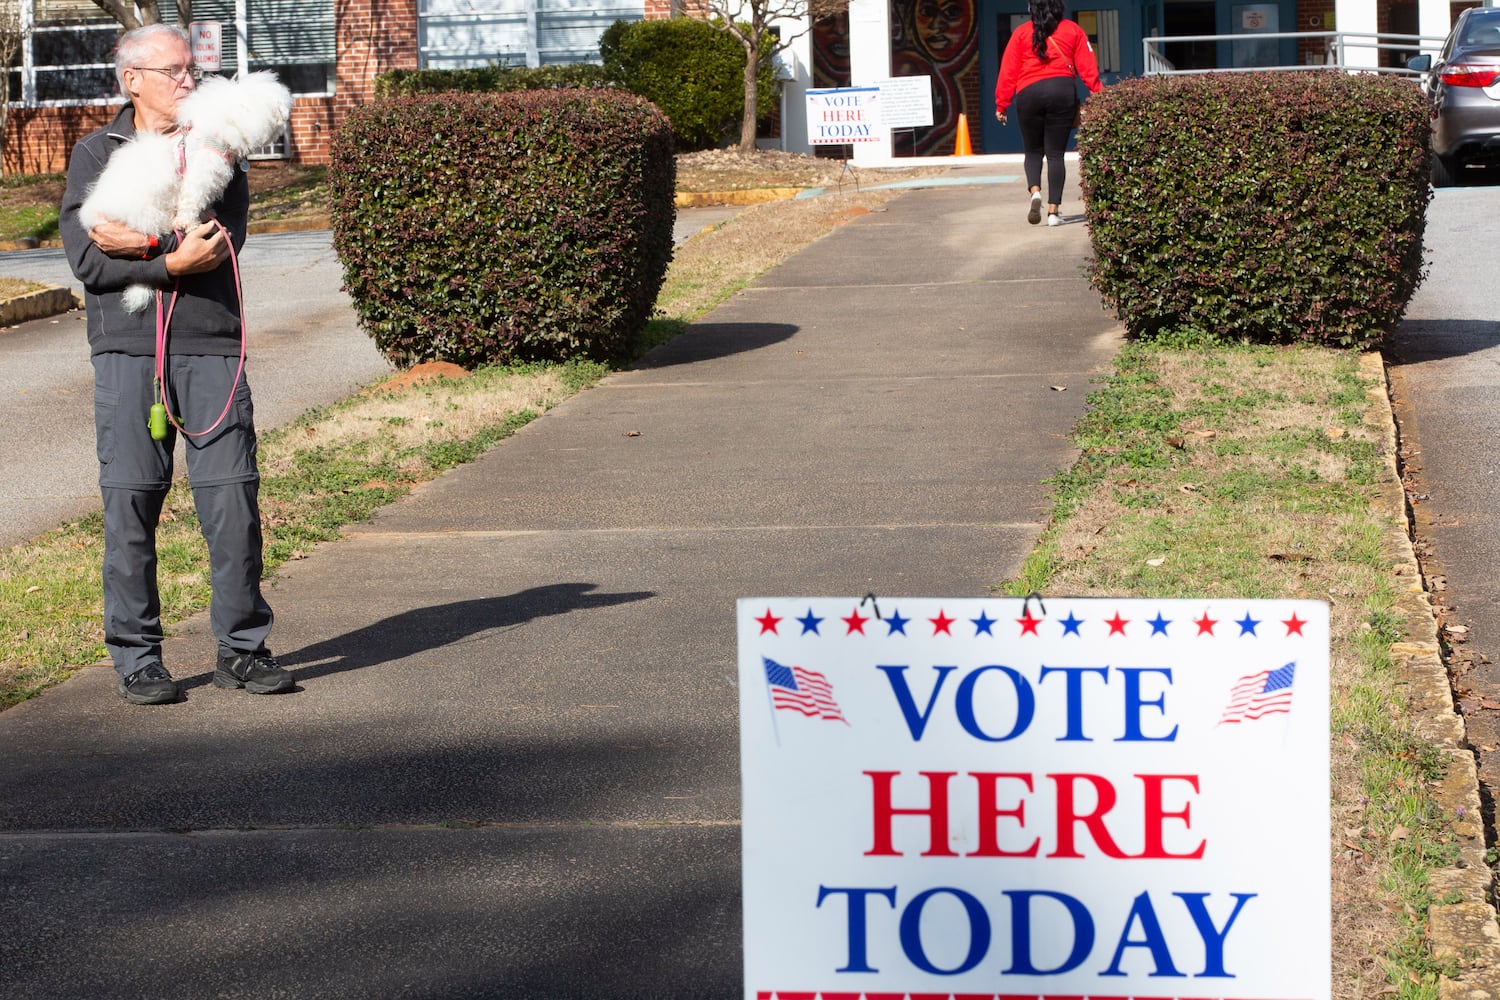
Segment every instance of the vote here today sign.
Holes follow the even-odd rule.
[[[810,145],[824,145],[880,142],[887,136],[882,125],[881,89],[877,87],[857,87],[852,88],[811,89],[806,92],[808,137]]]
[[[1312,601],[1047,599],[757,598],[737,602],[743,807],[744,993],[747,1000],[1037,1000],[1041,998],[1327,1000],[1330,995],[1329,736],[1329,625],[1327,605]]]

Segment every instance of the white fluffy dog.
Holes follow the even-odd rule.
[[[188,229],[204,221],[206,209],[224,192],[240,160],[278,136],[290,115],[291,95],[272,72],[254,72],[234,78],[212,77],[206,79],[177,107],[181,130],[172,136],[144,132],[115,151],[80,209],[80,222],[89,229],[109,219],[146,234],[162,235]],[[132,285],[124,293],[123,304],[132,313],[145,309],[155,292],[150,285]]]

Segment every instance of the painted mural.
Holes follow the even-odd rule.
[[[891,0],[892,46],[892,76],[928,76],[932,78],[934,125],[894,136],[896,155],[945,155],[953,152],[959,112],[969,111],[971,135],[977,151],[981,126],[965,103],[977,100],[979,88],[978,28],[974,0]],[[848,12],[815,22],[813,30],[813,87],[818,88],[849,86],[851,82]]]
[[[941,155],[953,152],[959,113],[969,111],[964,96],[977,97],[979,86],[978,24],[974,0],[891,0],[892,46],[892,76],[928,75],[932,78],[934,123],[930,128],[914,130],[909,147],[897,137],[897,155],[911,151],[918,155]],[[979,122],[970,120],[970,131],[978,146]]]
[[[851,74],[848,14],[846,10],[836,15],[815,21],[812,34],[813,46],[813,88],[848,87],[851,83]]]

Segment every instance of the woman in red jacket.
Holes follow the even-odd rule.
[[[1014,99],[1023,146],[1030,202],[1028,221],[1035,226],[1041,219],[1041,168],[1044,152],[1048,170],[1048,226],[1060,225],[1062,221],[1058,213],[1065,179],[1064,152],[1078,112],[1075,75],[1094,93],[1102,89],[1096,58],[1084,32],[1075,21],[1064,20],[1064,0],[1030,0],[1031,20],[1012,32],[1003,55],[995,92],[996,116],[1001,125],[1007,123],[1007,110]]]

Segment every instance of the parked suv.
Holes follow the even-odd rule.
[[[1468,8],[1459,15],[1434,64],[1430,55],[1418,56],[1407,63],[1411,69],[1427,73],[1425,86],[1432,99],[1433,184],[1438,187],[1456,183],[1462,171],[1469,166],[1500,166],[1500,8]]]

